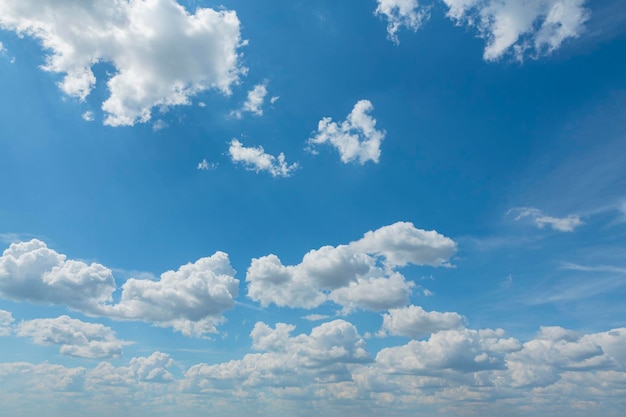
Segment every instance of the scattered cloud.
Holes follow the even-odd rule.
[[[354,161],[364,164],[369,161],[378,163],[381,154],[380,145],[385,136],[386,132],[376,130],[376,120],[368,114],[374,109],[371,102],[367,100],[361,100],[356,103],[346,120],[338,124],[329,117],[324,118],[318,123],[318,128],[313,137],[308,140],[309,149],[316,154],[315,146],[328,143],[339,151],[342,162],[347,163]]]
[[[272,105],[276,103],[280,98],[279,96],[272,96],[270,100],[270,104],[272,104]]]
[[[229,153],[231,158],[234,163],[241,163],[249,170],[257,172],[265,171],[274,177],[289,177],[298,168],[298,164],[294,163],[290,165],[286,163],[284,154],[280,153],[277,157],[266,153],[262,147],[244,147],[242,143],[235,138],[230,142]]]
[[[389,310],[389,313],[383,315],[383,324],[379,335],[391,335],[404,336],[416,339],[444,330],[458,330],[464,328],[464,320],[462,316],[453,312],[426,312],[421,307],[412,305],[404,308]]]
[[[511,53],[520,61],[529,51],[536,56],[550,53],[559,48],[566,39],[578,37],[584,30],[584,23],[589,19],[590,13],[584,6],[586,0],[533,0],[520,2],[516,0],[442,0],[449,8],[447,16],[458,24],[464,24],[477,29],[479,36],[487,41],[483,56],[486,61],[493,61]]]
[[[97,263],[88,265],[81,261],[71,260],[49,248],[40,240],[34,239],[30,241],[11,244],[0,258],[0,297],[18,301],[26,301],[38,304],[63,305],[89,315],[110,317],[115,319],[144,321],[163,327],[171,327],[187,336],[201,336],[206,333],[216,333],[215,325],[223,321],[221,312],[234,307],[240,281],[234,278],[235,271],[231,268],[227,253],[220,252],[180,267],[177,271],[168,271],[162,274],[159,280],[130,278],[122,285],[120,302],[113,303],[112,295],[117,289],[111,270]]]
[[[599,265],[589,266],[581,265],[573,263],[566,263],[562,265],[563,269],[579,271],[592,272],[604,272],[620,274],[626,274],[626,267],[613,266],[609,265]]]
[[[387,27],[388,38],[396,44],[399,44],[399,39],[397,33],[401,26],[416,32],[429,17],[429,8],[420,6],[417,0],[377,0],[378,4],[375,14],[386,18],[388,22]]]
[[[169,125],[168,123],[161,119],[157,119],[152,125],[152,128],[154,132],[156,132],[167,128]]]
[[[454,241],[434,231],[425,231],[414,227],[412,223],[399,222],[367,233],[359,240],[335,247],[325,246],[307,253],[299,265],[285,266],[276,255],[272,254],[252,260],[246,275],[249,297],[265,306],[273,303],[280,306],[315,308],[329,299],[349,310],[359,308],[378,311],[405,305],[415,284],[407,280],[394,269],[407,265],[447,266],[449,258],[456,252],[456,245]]]
[[[319,321],[324,320],[329,318],[331,317],[327,315],[317,314],[311,314],[303,317],[305,320],[312,321]]]
[[[85,111],[82,116],[83,120],[87,121],[89,122],[94,121],[94,113],[91,111]]]
[[[11,326],[14,321],[13,316],[12,318],[12,313],[4,310],[0,310],[0,336],[7,336],[11,334],[12,330]]]
[[[229,95],[231,85],[237,82],[243,70],[239,65],[240,23],[235,12],[198,7],[192,15],[174,0],[141,0],[130,2],[113,0],[61,3],[50,0],[8,0],[0,3],[0,28],[38,39],[45,50],[50,52],[42,69],[64,75],[58,86],[64,93],[84,101],[97,82],[91,67],[97,62],[110,63],[116,71],[106,82],[111,96],[101,104],[106,116],[103,123],[113,126],[132,125],[150,120],[152,108],[190,104],[190,97],[209,89],[217,89]]]
[[[545,215],[541,210],[530,207],[520,207],[509,210],[509,213],[516,215],[515,220],[520,220],[524,218],[531,218],[539,228],[543,228],[547,226],[551,227],[553,230],[563,232],[572,232],[583,223],[578,215],[568,215],[567,217],[559,218]]]
[[[30,338],[35,344],[44,345],[59,345],[61,354],[70,356],[88,358],[115,358],[121,356],[123,346],[131,343],[116,338],[115,333],[112,329],[101,324],[85,322],[65,316],[52,319],[37,319],[21,322],[15,326],[15,332],[17,336]]]
[[[266,84],[260,84],[253,87],[253,89],[249,91],[247,95],[247,100],[243,104],[241,108],[232,112],[231,111],[231,115],[239,119],[242,118],[244,112],[252,113],[257,116],[263,116],[263,111],[262,107],[266,96],[268,92]],[[271,102],[273,105],[274,101]]]
[[[209,163],[206,159],[203,159],[199,164],[198,162],[197,168],[198,170],[202,170],[204,171],[209,170],[213,170],[217,168],[218,164],[213,162]]]

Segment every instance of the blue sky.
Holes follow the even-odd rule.
[[[625,405],[626,353],[626,137],[626,8],[616,0],[438,0],[298,1],[280,2],[141,0],[61,1],[7,0],[0,3],[0,173],[4,179],[0,203],[0,411],[15,416],[193,415],[328,416],[501,416],[618,416]]]

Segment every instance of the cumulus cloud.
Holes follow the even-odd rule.
[[[205,171],[207,170],[216,169],[217,167],[217,163],[210,163],[205,159],[202,160],[202,161],[198,163],[197,168],[199,170]]]
[[[222,312],[233,307],[238,293],[239,281],[234,278],[235,271],[231,267],[228,255],[222,252],[217,252],[213,256],[202,258],[195,262],[181,266],[177,271],[168,271],[163,273],[158,281],[130,278],[122,285],[121,299],[117,304],[98,306],[99,314],[121,319],[148,321],[161,326],[172,327],[186,335],[198,336],[205,333],[216,332],[215,325],[223,320],[221,316]]]
[[[173,366],[174,362],[169,355],[157,351],[146,357],[135,357],[131,359],[129,366],[123,366],[115,367],[111,363],[105,362],[100,363],[97,367],[89,372],[86,377],[87,382],[91,387],[106,386],[130,386],[143,383],[169,383],[174,381],[174,377],[168,370]]]
[[[12,313],[4,310],[0,310],[0,336],[7,336],[11,334],[12,330],[11,326],[14,321],[13,316],[12,318]]]
[[[530,207],[521,207],[512,209],[508,212],[516,215],[515,220],[520,220],[524,218],[531,218],[539,228],[544,228],[545,226],[549,226],[554,230],[564,232],[573,232],[578,227],[584,224],[578,215],[571,215],[561,218],[554,217],[545,215],[541,210]]]
[[[151,117],[151,108],[190,104],[190,97],[213,87],[228,95],[231,85],[237,82],[242,70],[239,65],[240,23],[234,11],[197,8],[194,14],[190,14],[174,0],[143,0],[131,1],[107,0],[83,2],[61,2],[49,0],[8,0],[0,3],[0,28],[38,39],[44,48],[50,52],[42,69],[64,75],[58,86],[66,94],[84,100],[96,84],[96,78],[92,70],[93,65],[103,62],[111,64],[116,71],[106,82],[111,96],[101,104],[106,116],[103,123],[111,126],[132,125],[138,122],[147,122]]]
[[[399,39],[397,35],[398,30],[403,26],[413,31],[417,31],[421,26],[429,17],[428,8],[421,7],[417,0],[378,0],[378,5],[375,14],[386,18],[388,22],[387,27],[388,38],[395,43],[399,44]]]
[[[330,299],[348,310],[359,308],[378,311],[407,304],[413,285],[393,269],[407,264],[437,266],[445,266],[457,249],[454,241],[434,231],[425,231],[414,227],[412,223],[399,222],[367,233],[359,240],[335,247],[325,246],[305,254],[300,264],[285,266],[276,255],[272,254],[252,260],[246,276],[249,297],[265,306],[273,303],[279,306],[313,308]]]
[[[365,343],[353,325],[343,320],[335,320],[313,328],[309,335],[290,336],[295,326],[278,322],[274,329],[262,322],[257,323],[250,334],[254,349],[265,352],[245,355],[243,359],[215,365],[200,364],[192,366],[185,374],[184,388],[188,391],[230,390],[242,387],[249,389],[261,388],[267,386],[286,388],[307,386],[313,383],[342,381],[351,378],[347,364],[365,363],[371,360],[365,348]]]
[[[376,129],[376,120],[368,114],[374,109],[371,102],[367,100],[359,100],[345,120],[338,124],[329,117],[323,118],[318,124],[318,128],[313,137],[307,141],[312,152],[316,153],[315,146],[323,144],[328,144],[336,148],[339,153],[343,163],[348,163],[354,161],[364,164],[369,161],[378,163],[381,154],[380,145],[386,133]]]
[[[242,118],[244,112],[248,112],[253,114],[257,116],[263,116],[263,104],[266,96],[268,92],[266,84],[260,84],[253,87],[254,88],[247,93],[247,100],[243,104],[241,108],[232,112],[231,115],[237,118]],[[274,97],[272,97],[271,103],[274,104]]]
[[[379,334],[384,335],[389,334],[409,337],[415,339],[435,333],[444,330],[458,330],[464,328],[464,320],[462,316],[454,312],[427,312],[418,306],[409,306],[404,308],[390,310],[388,314],[383,314],[383,324]]]
[[[106,358],[119,357],[122,353],[123,346],[131,343],[116,338],[115,333],[112,329],[101,324],[85,322],[65,316],[52,319],[38,319],[23,321],[16,325],[15,332],[17,336],[30,338],[35,344],[46,345],[60,345],[60,354],[71,356],[87,358]]]
[[[509,53],[513,53],[520,61],[528,50],[537,55],[550,53],[559,48],[566,39],[578,37],[584,31],[584,23],[589,19],[589,12],[584,6],[586,0],[532,0],[528,1],[506,0],[442,0],[449,8],[447,15],[458,24],[466,24],[477,29],[480,37],[487,41],[483,56],[485,60],[490,61],[496,60]]]
[[[89,265],[81,261],[67,259],[65,255],[60,254],[47,247],[45,243],[36,239],[27,242],[13,243],[5,250],[0,258],[0,296],[17,301],[27,301],[39,304],[45,304],[66,305],[76,310],[87,311],[94,305],[98,305],[110,301],[112,293],[115,289],[115,283],[111,270],[100,264],[94,263]]]
[[[227,253],[220,252],[180,267],[177,271],[168,271],[162,274],[159,280],[130,278],[122,285],[119,303],[113,303],[112,295],[117,289],[111,270],[95,263],[88,265],[80,261],[70,260],[47,247],[44,242],[34,239],[28,242],[14,243],[0,256],[0,296],[17,301],[27,301],[39,304],[64,305],[92,316],[105,316],[117,319],[145,321],[161,326],[172,327],[186,335],[198,336],[216,331],[215,325],[223,321],[222,312],[233,307],[238,293],[239,281],[234,278],[235,271],[231,268]]]
[[[282,152],[276,157],[265,152],[263,147],[245,147],[238,139],[234,139],[230,142],[229,151],[230,157],[234,163],[241,163],[249,170],[257,172],[265,171],[274,177],[289,177],[298,168],[298,164],[294,163],[290,165],[286,163],[285,156]]]
[[[82,116],[83,120],[87,121],[89,122],[94,121],[94,115],[92,111],[85,111]]]

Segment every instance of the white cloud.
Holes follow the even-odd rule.
[[[7,336],[11,334],[12,330],[11,326],[14,321],[13,316],[12,318],[12,313],[4,310],[0,310],[0,336]]]
[[[273,254],[252,260],[246,276],[249,297],[265,306],[273,303],[279,306],[314,308],[329,299],[349,310],[357,308],[380,310],[402,306],[407,303],[413,285],[393,269],[406,264],[440,266],[448,265],[448,259],[456,252],[456,244],[450,239],[436,232],[417,229],[411,223],[399,222],[365,234],[362,239],[338,247],[326,246],[307,252],[299,265],[286,266]]]
[[[175,378],[169,371],[174,362],[167,354],[160,352],[155,352],[147,357],[135,357],[131,359],[129,366],[124,366],[116,367],[107,362],[102,362],[94,369],[89,372],[86,377],[88,385],[97,388],[100,386],[130,386],[145,383],[168,383],[173,382]]]
[[[298,168],[298,164],[294,163],[290,165],[286,163],[284,154],[280,153],[277,157],[266,153],[262,147],[244,147],[242,143],[235,138],[230,142],[229,151],[230,157],[234,163],[242,163],[248,169],[256,172],[265,171],[275,177],[289,177]]]
[[[329,318],[331,317],[327,315],[317,314],[311,314],[303,317],[305,320],[312,321],[319,321],[324,320]]]
[[[217,163],[210,163],[205,159],[203,159],[199,164],[198,162],[197,169],[200,170],[209,170],[216,169],[218,165]]]
[[[341,162],[348,163],[354,161],[364,164],[368,161],[378,163],[381,154],[380,145],[385,136],[386,132],[376,130],[376,120],[367,114],[373,110],[373,104],[367,100],[361,100],[356,103],[346,120],[338,124],[329,117],[325,117],[319,122],[317,131],[314,136],[308,140],[311,151],[315,153],[315,146],[327,143],[336,148],[340,154]]]
[[[272,104],[272,105],[276,103],[280,98],[279,96],[272,96],[270,100],[270,104]]]
[[[95,2],[61,2],[49,0],[7,0],[0,3],[0,27],[38,39],[49,53],[42,69],[65,76],[58,85],[65,94],[84,100],[95,86],[96,78],[92,70],[93,65],[100,62],[110,63],[116,70],[106,84],[111,96],[101,105],[106,115],[104,123],[111,126],[132,125],[138,122],[147,122],[151,117],[151,109],[156,106],[161,107],[190,104],[190,97],[213,87],[228,95],[232,84],[237,82],[242,70],[239,66],[240,23],[235,12],[224,10],[217,11],[207,8],[197,8],[194,14],[190,14],[174,0],[139,0],[130,2],[114,0],[103,0]]]
[[[398,30],[403,26],[413,31],[417,31],[421,26],[429,17],[428,8],[421,7],[417,0],[378,0],[378,5],[375,14],[384,16],[388,22],[387,26],[388,38],[398,45],[399,41],[397,34]]]
[[[247,100],[243,104],[241,109],[231,112],[231,116],[232,115],[237,118],[241,118],[243,116],[243,112],[248,112],[253,114],[257,116],[263,116],[263,111],[262,107],[266,96],[268,92],[267,88],[265,84],[260,84],[253,87],[253,89],[249,91],[247,95]],[[272,96],[272,100],[275,98]],[[271,101],[272,105],[274,101]]]
[[[94,309],[102,315],[120,319],[148,321],[161,326],[172,327],[186,335],[200,336],[206,333],[216,332],[215,325],[223,321],[222,312],[233,307],[238,293],[239,281],[234,278],[235,271],[231,267],[227,254],[218,251],[213,256],[202,258],[195,262],[181,266],[177,271],[167,271],[162,274],[159,281],[129,278],[122,286],[121,299],[116,305],[102,305]]]
[[[169,125],[168,123],[161,119],[157,119],[152,125],[152,128],[154,132],[156,132],[167,128]]]
[[[222,312],[233,307],[238,293],[239,281],[234,278],[235,271],[231,268],[227,253],[220,252],[180,267],[177,271],[168,271],[162,274],[159,280],[129,278],[122,286],[120,302],[113,304],[111,295],[117,289],[111,270],[95,263],[88,265],[80,261],[71,260],[49,248],[41,241],[34,239],[29,242],[11,244],[0,258],[0,296],[17,301],[27,301],[39,304],[63,305],[89,315],[110,317],[115,319],[144,321],[166,327],[172,327],[186,335],[200,336],[206,333],[216,332],[215,325],[223,321]]]
[[[88,323],[65,316],[52,319],[38,319],[23,321],[16,325],[15,332],[17,336],[30,338],[35,344],[46,345],[60,345],[60,354],[71,356],[87,358],[104,358],[119,357],[122,353],[123,346],[131,343],[116,338],[115,333],[112,329],[101,324],[93,323]]]
[[[416,339],[444,330],[457,330],[464,327],[464,320],[462,316],[457,313],[451,312],[427,312],[418,306],[409,306],[405,308],[390,310],[388,314],[383,314],[383,323],[380,334],[383,335],[387,334],[404,336]]]
[[[589,12],[584,6],[586,0],[529,0],[525,1],[511,0],[442,0],[449,8],[447,15],[458,24],[464,23],[477,29],[480,37],[487,41],[483,56],[485,60],[491,61],[496,60],[507,54],[512,53],[521,60],[527,51],[532,51],[535,55],[548,54],[559,48],[566,39],[578,37],[584,31],[584,23],[589,19]]]
[[[567,217],[559,218],[545,215],[538,209],[530,207],[522,207],[509,210],[509,213],[513,213],[517,214],[514,220],[519,220],[527,217],[533,219],[538,228],[542,228],[549,225],[553,230],[564,232],[572,232],[580,225],[584,224],[578,215],[568,215]]]
[[[65,255],[60,254],[50,249],[40,240],[34,239],[28,242],[13,243],[5,250],[0,258],[0,296],[17,301],[27,301],[39,304],[47,304],[66,305],[76,310],[87,311],[91,310],[92,306],[111,301],[111,295],[115,289],[115,283],[112,273],[108,268],[96,263],[89,265],[83,262],[74,260],[67,260]]]
[[[84,120],[89,122],[94,121],[94,113],[91,111],[87,111],[83,113],[82,117]]]

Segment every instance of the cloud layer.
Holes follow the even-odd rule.
[[[213,87],[228,95],[232,83],[236,83],[242,70],[239,65],[240,23],[234,11],[199,8],[192,15],[174,0],[139,0],[135,1],[103,0],[93,2],[38,0],[8,0],[0,3],[0,28],[38,39],[44,48],[50,52],[42,69],[64,75],[58,86],[68,95],[84,100],[90,93],[97,81],[92,69],[95,64],[108,63],[114,67],[115,73],[106,81],[110,96],[101,106],[106,115],[103,123],[113,126],[129,125],[150,120],[152,108],[189,104],[192,96]]]

